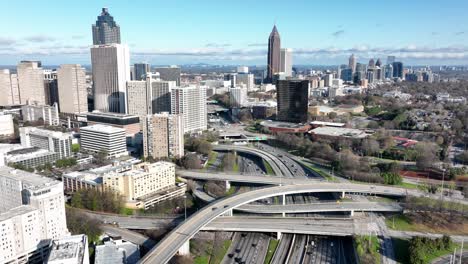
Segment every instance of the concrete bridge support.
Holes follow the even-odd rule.
[[[282,195],[282,204],[285,205],[286,205],[286,195]],[[286,217],[286,213],[284,212],[282,212],[282,217]]]
[[[186,256],[190,255],[190,240],[187,240],[183,245],[180,249],[179,247],[178,254],[181,255]]]
[[[345,192],[343,191],[341,195],[341,198],[344,199],[345,197]]]
[[[233,216],[233,210],[231,209],[222,214],[222,216]]]
[[[277,240],[280,240],[282,236],[282,233],[281,232],[277,232]]]
[[[354,216],[354,210],[352,210],[351,209],[350,214],[351,217]]]
[[[226,179],[225,184],[225,188],[227,192],[231,187],[230,181],[227,181]]]

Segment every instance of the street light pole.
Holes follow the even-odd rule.
[[[445,170],[444,168],[442,169],[443,173],[442,181],[441,194],[441,200],[443,201],[444,186],[444,178],[445,174]]]
[[[187,216],[187,209],[186,211],[187,207],[186,204],[186,200],[187,196],[186,195],[182,196],[184,197],[184,222],[186,220]]]

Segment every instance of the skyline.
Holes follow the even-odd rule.
[[[293,5],[284,5],[279,1],[239,2],[219,5],[217,1],[205,1],[201,3],[176,1],[162,2],[145,1],[135,5],[124,1],[110,5],[103,1],[85,1],[66,3],[51,1],[46,7],[39,2],[29,1],[30,8],[25,9],[17,1],[0,10],[0,23],[12,26],[0,28],[0,65],[15,65],[21,60],[41,60],[45,66],[66,63],[90,64],[90,48],[92,44],[91,25],[95,23],[102,7],[107,7],[121,29],[122,42],[129,45],[132,62],[147,61],[154,65],[185,64],[203,63],[231,65],[266,65],[268,36],[275,22],[281,37],[282,47],[293,48],[293,61],[295,65],[328,65],[347,64],[348,57],[354,52],[359,62],[366,62],[371,58],[381,58],[384,62],[387,55],[393,55],[408,65],[438,65],[442,64],[459,65],[468,64],[468,32],[465,25],[468,20],[462,11],[468,9],[468,3],[461,1],[450,1],[443,7],[435,1],[427,1],[423,4],[398,1],[386,4],[363,1],[352,3],[346,2],[330,4],[316,2],[298,1]],[[310,21],[301,24],[296,21]]]

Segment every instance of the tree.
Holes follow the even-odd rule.
[[[239,112],[238,117],[241,122],[245,122],[253,120],[252,114],[251,114],[250,110],[247,109],[243,109]]]
[[[201,140],[198,145],[197,148],[197,152],[205,155],[209,155],[210,154],[212,150],[212,146],[211,143],[205,140]]]
[[[196,154],[192,153],[188,153],[183,157],[182,162],[182,166],[186,168],[187,169],[200,169],[201,167],[200,160]]]
[[[455,157],[456,161],[457,161],[463,164],[468,165],[468,151],[465,151]]]
[[[378,142],[376,140],[372,139],[366,139],[362,141],[362,145],[361,147],[365,155],[373,155],[379,152],[380,151],[380,147]]]
[[[216,197],[220,197],[225,196],[226,192],[225,184],[224,186],[223,183],[225,182],[215,181],[209,181],[205,184],[204,188],[206,192],[215,196]]]
[[[431,168],[438,159],[437,155],[438,147],[432,143],[426,142],[421,142],[416,145],[417,156],[416,159],[416,165],[419,169],[424,170]]]
[[[225,155],[224,156],[222,160],[222,166],[224,171],[233,171],[235,166],[237,162],[237,157],[234,153],[230,152]]]
[[[89,242],[98,242],[99,237],[102,233],[99,220],[91,218],[75,209],[71,208],[66,208],[67,227],[70,232],[74,235],[79,234],[87,234]]]
[[[72,152],[79,152],[80,148],[80,145],[78,144],[72,144]]]
[[[401,175],[397,173],[387,172],[386,173],[382,173],[381,175],[384,179],[384,183],[386,184],[395,185],[401,184],[403,180],[402,179]]]
[[[108,157],[108,151],[104,149],[100,149],[96,155],[95,154],[96,162],[99,164],[104,164],[106,161]]]
[[[333,120],[334,119],[338,116],[336,112],[330,112],[329,114],[328,112],[328,117]]]

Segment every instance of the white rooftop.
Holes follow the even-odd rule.
[[[21,215],[37,210],[37,209],[31,206],[27,205],[23,205],[16,207],[8,210],[8,211],[5,212],[0,214],[0,222],[4,221],[11,218],[15,216]]]
[[[348,128],[334,127],[330,127],[324,126],[326,127],[319,127],[309,131],[309,133],[326,136],[340,137],[357,138],[364,138],[368,136],[364,131],[357,129]]]
[[[50,253],[47,260],[47,263],[52,264],[71,264],[75,263],[78,264],[85,263],[89,263],[89,259],[87,262],[84,258],[89,258],[85,253],[87,245],[87,239],[86,235],[75,235],[53,241]]]
[[[6,166],[0,166],[0,178],[9,178],[14,180],[21,181],[23,185],[27,184],[27,189],[35,190],[55,185],[62,183],[53,179],[36,174],[16,169]]]
[[[95,124],[95,125],[88,126],[80,128],[83,131],[93,131],[106,133],[110,134],[111,133],[117,133],[121,132],[125,133],[125,129],[106,125],[99,124]]]

